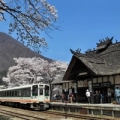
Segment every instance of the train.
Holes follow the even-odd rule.
[[[49,108],[50,104],[50,86],[47,84],[33,84],[29,85],[21,86],[10,88],[4,89],[0,89],[0,104],[2,105],[6,105],[14,107],[27,108],[36,109],[45,110]]]

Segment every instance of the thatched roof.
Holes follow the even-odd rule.
[[[66,74],[70,73],[68,74],[70,75],[73,67],[75,66],[73,64],[72,66],[73,60],[73,58],[75,58],[81,62],[83,64],[90,70],[95,74],[93,75],[109,75],[120,74],[120,61],[119,63],[120,59],[120,42],[114,43],[111,42],[111,40],[106,42],[103,43],[105,44],[99,45],[97,46],[96,50],[91,51],[84,53],[84,54],[77,51],[70,50],[72,51],[70,52],[74,55],[73,56],[69,65],[68,68],[64,77],[64,79],[67,79]],[[68,69],[72,69],[71,70],[68,70]],[[75,62],[74,63],[75,65]]]

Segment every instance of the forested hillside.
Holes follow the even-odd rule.
[[[7,71],[9,67],[14,65],[15,63],[13,59],[14,58],[24,57],[27,58],[31,58],[37,56],[35,57],[40,57],[46,60],[51,61],[52,61],[52,60],[43,56],[39,54],[38,54],[25,46],[10,36],[8,34],[0,32],[0,72],[3,71]]]

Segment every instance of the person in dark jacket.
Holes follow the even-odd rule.
[[[91,95],[90,99],[91,97],[91,102],[93,105],[94,101],[94,91],[89,93],[91,94]]]
[[[100,92],[96,91],[95,96],[95,103],[100,103],[100,98],[99,100],[100,96],[99,98],[99,93]]]

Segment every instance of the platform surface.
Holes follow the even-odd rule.
[[[67,103],[68,107],[69,106],[79,106],[84,107],[82,106],[87,107],[105,107],[116,108],[120,108],[120,105],[115,104],[111,103],[95,104],[91,104],[83,103]],[[58,102],[52,102],[49,104],[54,105],[62,105],[62,106],[66,104],[66,103]]]

